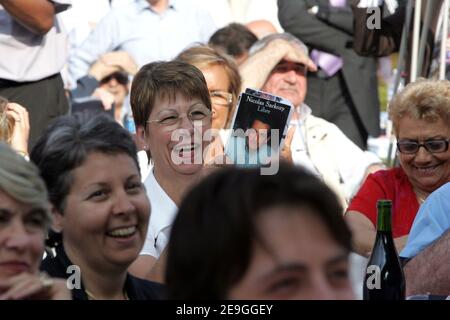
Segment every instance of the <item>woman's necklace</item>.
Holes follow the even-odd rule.
[[[91,292],[86,289],[84,290],[87,296],[88,300],[100,300],[94,296]],[[124,300],[130,300],[125,289],[123,291]]]
[[[420,205],[424,203],[427,198],[429,194],[428,193],[426,194],[418,190],[414,190],[418,201]]]

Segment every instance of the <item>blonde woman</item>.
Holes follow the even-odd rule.
[[[399,252],[405,245],[407,238],[420,205],[424,202],[428,195],[446,183],[450,181],[450,152],[449,148],[450,130],[450,81],[421,80],[410,84],[390,102],[390,116],[393,122],[394,130],[397,140],[397,149],[400,166],[387,170],[381,170],[368,176],[361,188],[351,202],[345,217],[354,234],[354,247],[357,252],[363,255],[369,255],[375,240],[376,228],[376,200],[381,199],[389,199],[393,201],[393,216],[392,224],[394,241]]]

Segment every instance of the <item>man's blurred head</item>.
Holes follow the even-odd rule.
[[[116,107],[120,108],[123,104],[125,99],[129,92],[129,88],[128,86],[129,82],[128,75],[123,72],[114,72],[100,81],[99,87],[104,89],[114,95],[114,100]]]
[[[307,68],[305,65],[282,59],[278,63],[273,69],[266,80],[261,90],[273,94],[277,95],[289,100],[296,107],[301,105],[304,101],[307,91],[307,79],[306,81]],[[282,39],[290,43],[301,52],[307,56],[308,56],[308,48],[296,37],[288,33],[279,33],[267,36],[255,43],[250,50],[251,55],[264,48],[271,42],[278,39]]]
[[[254,20],[248,23],[247,22],[246,27],[260,39],[268,35],[273,34],[278,32],[274,25],[269,21],[267,20]]]
[[[248,55],[248,51],[251,47],[258,39],[256,35],[251,32],[246,26],[238,23],[230,23],[230,24],[216,31],[211,37],[209,41],[208,45],[231,56],[235,59],[235,62],[239,65],[247,59]]]
[[[282,59],[274,68],[262,88],[263,91],[280,96],[290,101],[295,106],[300,106],[303,102],[305,98],[307,90],[306,71],[307,70],[305,65],[283,60]]]

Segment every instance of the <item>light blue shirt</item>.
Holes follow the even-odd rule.
[[[150,62],[160,60],[171,60],[184,49],[195,42],[206,43],[216,28],[212,19],[206,11],[198,6],[191,0],[169,0],[168,9],[161,14],[154,12],[146,0],[136,0],[131,4],[112,9],[99,23],[94,30],[82,44],[71,56],[69,60],[69,71],[73,79],[78,79],[87,74],[90,65],[106,52],[124,50],[132,56],[139,67]]]
[[[410,232],[407,243],[399,256],[406,258],[413,258],[424,249],[443,235],[450,227],[450,183],[446,184],[429,195],[427,199],[422,205],[418,213],[417,214]]]

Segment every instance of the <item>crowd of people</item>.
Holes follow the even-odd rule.
[[[434,41],[429,42],[419,80],[409,83],[391,99],[388,108],[396,141],[398,164],[393,167],[368,149],[368,138],[380,135],[376,58],[399,49],[398,25],[391,22],[406,10],[402,2],[394,13],[383,16],[389,29],[381,38],[374,30],[363,35],[366,8],[390,5],[392,1],[258,1],[224,1],[176,0],[96,0],[97,17],[84,14],[83,1],[69,0],[0,1],[0,106],[0,300],[32,299],[119,300],[204,299],[359,299],[365,270],[353,257],[363,260],[371,254],[376,235],[377,201],[384,198],[393,201],[392,234],[405,271],[407,296],[426,294],[450,296],[449,268],[450,190],[450,81],[434,79]],[[271,149],[265,162],[252,165],[244,164],[227,154],[240,95],[247,89],[276,97],[293,108],[279,149]],[[272,129],[264,117],[251,120],[247,141],[254,150],[278,140],[258,133]],[[449,17],[440,0],[433,8],[432,40],[438,40],[439,25]],[[277,171],[263,175],[263,167],[276,164]],[[226,9],[220,17],[214,13],[220,7]]]

